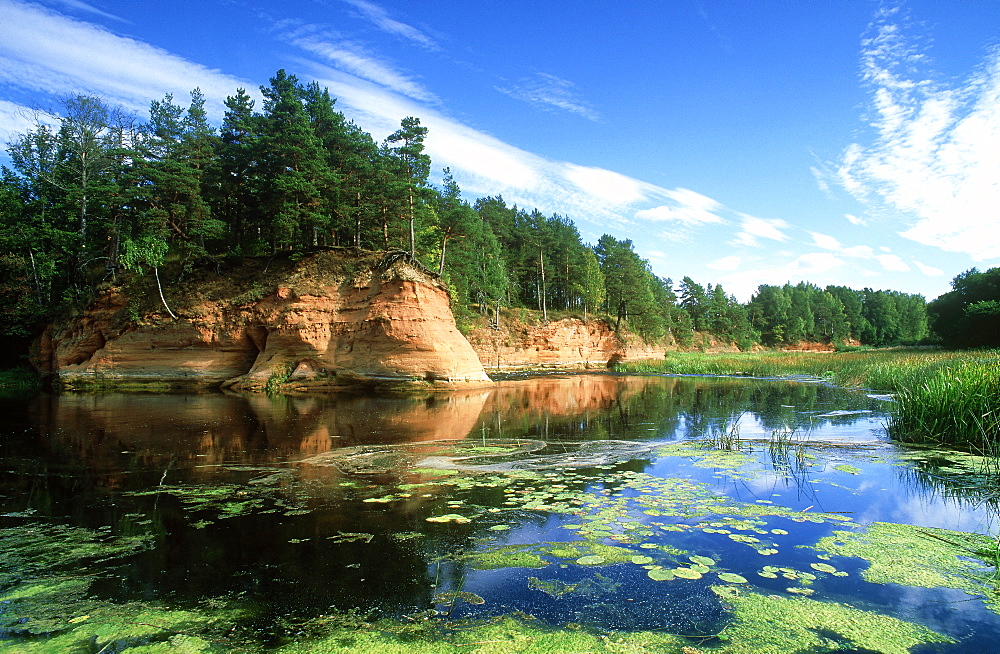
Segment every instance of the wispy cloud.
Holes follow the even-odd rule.
[[[789,237],[782,231],[791,227],[786,221],[779,219],[764,219],[745,214],[740,214],[740,230],[730,244],[754,247],[759,247],[761,238],[782,242],[787,241]]]
[[[97,25],[76,20],[36,5],[9,0],[0,0],[0,83],[34,91],[40,91],[55,97],[84,93],[98,94],[133,111],[146,110],[150,101],[170,92],[181,98],[195,86],[200,87],[208,100],[208,109],[216,117],[221,117],[224,110],[222,99],[247,83],[220,72],[189,61],[146,43],[117,35]]]
[[[50,126],[57,124],[55,117],[6,100],[0,99],[0,141],[9,141],[17,136],[35,128],[39,122]]]
[[[599,115],[589,105],[579,98],[575,90],[575,85],[569,81],[548,73],[538,72],[532,76],[522,79],[510,86],[502,87],[496,87],[497,90],[513,98],[524,101],[544,109],[552,109],[569,112],[593,121],[599,121]]]
[[[124,23],[130,22],[116,15],[109,13],[81,0],[55,0],[56,3],[69,9],[102,17]]]
[[[949,85],[934,80],[931,72],[920,73],[928,68],[930,60],[907,33],[907,25],[900,9],[881,10],[862,48],[863,77],[871,92],[870,125],[875,131],[869,143],[852,143],[844,152],[836,175],[840,186],[859,199],[905,213],[910,224],[899,235],[917,242],[967,254],[976,260],[1000,257],[1000,110],[1000,49],[993,49],[978,72],[966,81]]]
[[[863,219],[852,214],[845,214],[845,218],[852,224],[858,226],[868,226],[868,222]]]
[[[380,6],[366,0],[345,0],[343,1],[357,9],[362,16],[383,31],[430,50],[436,50],[440,48],[433,39],[413,26],[392,18],[386,10]]]
[[[738,269],[742,263],[742,259],[738,256],[725,256],[727,257],[722,257],[710,263],[706,264],[707,267],[715,270],[726,271],[733,271]]]
[[[674,222],[686,227],[692,227],[703,224],[725,223],[726,222],[718,213],[724,209],[722,204],[711,198],[685,188],[679,188],[671,190],[662,189],[658,195],[667,202],[651,208],[636,211],[635,216],[639,220],[658,222]]]
[[[943,270],[932,266],[927,265],[919,261],[914,260],[913,263],[924,275],[935,277],[941,276],[945,274]]]
[[[368,52],[361,45],[348,41],[331,41],[321,36],[311,35],[291,38],[290,42],[308,52],[321,57],[346,72],[388,88],[393,91],[427,103],[438,104],[439,100],[436,96],[421,85]]]
[[[893,272],[910,272],[911,268],[897,255],[893,254],[883,254],[875,257],[885,270]]]

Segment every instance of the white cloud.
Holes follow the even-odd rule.
[[[845,218],[852,224],[858,226],[866,226],[869,224],[865,220],[861,218],[851,214],[845,214]]]
[[[604,169],[580,166],[573,164],[566,164],[564,176],[581,190],[592,194],[603,199],[612,204],[628,205],[643,200],[645,196],[643,189],[645,185],[637,180],[609,170]]]
[[[733,271],[739,268],[741,261],[741,257],[737,256],[725,256],[705,265],[709,268],[722,271]]]
[[[891,254],[885,254],[874,257],[886,270],[893,272],[909,272],[911,269],[899,256]]]
[[[52,126],[58,123],[54,117],[48,114],[36,111],[22,105],[0,99],[0,140],[8,141],[17,136],[35,128],[38,122]]]
[[[92,93],[136,111],[146,110],[150,101],[170,92],[181,98],[194,87],[199,86],[208,100],[207,108],[216,119],[225,112],[221,100],[246,83],[223,73],[189,61],[143,42],[115,35],[101,27],[64,16],[38,6],[10,0],[0,0],[0,82],[22,88],[58,96]]]
[[[384,8],[365,0],[343,0],[348,4],[358,9],[361,15],[383,31],[402,38],[430,50],[437,50],[438,46],[433,39],[414,27],[390,17]]]
[[[815,244],[820,247],[825,249],[837,251],[842,249],[842,246],[836,238],[828,235],[817,233],[811,233]]]
[[[688,227],[692,227],[701,224],[722,223],[726,222],[718,213],[725,207],[713,199],[685,188],[679,188],[674,190],[658,189],[657,195],[665,199],[669,203],[638,211],[634,214],[637,219],[658,222],[676,222]]]
[[[874,35],[865,41],[862,56],[863,76],[871,91],[871,126],[875,132],[869,144],[851,144],[842,156],[837,176],[841,186],[857,198],[870,203],[880,203],[909,217],[910,223],[900,236],[947,251],[966,253],[977,261],[1000,256],[1000,159],[1000,49],[993,50],[978,73],[966,81],[946,86],[916,72],[928,63],[928,58],[917,50],[900,25],[890,22],[899,12],[882,12],[872,28]]]
[[[497,90],[513,98],[527,102],[545,108],[552,108],[573,113],[593,121],[599,120],[599,115],[576,95],[574,83],[549,73],[537,72],[533,77],[521,79],[518,83],[510,87],[496,87]]]
[[[785,221],[780,219],[767,219],[759,218],[745,214],[740,214],[740,225],[741,229],[730,244],[756,247],[760,246],[759,238],[764,238],[781,242],[788,240],[788,236],[781,230],[792,227]]]
[[[347,41],[334,43],[315,36],[294,38],[291,41],[294,45],[328,60],[341,70],[386,87],[393,91],[428,103],[437,104],[439,101],[436,96],[414,81],[368,53],[360,45]]]
[[[945,275],[944,271],[938,268],[924,264],[921,262],[914,260],[911,262],[917,267],[919,271],[925,275],[935,277]]]
[[[130,22],[118,16],[111,14],[80,0],[56,0],[62,5],[70,9],[92,14],[117,21],[122,22]]]
[[[862,246],[854,246],[846,248],[840,251],[841,254],[855,258],[870,259],[874,258],[874,250],[869,246],[860,245]]]

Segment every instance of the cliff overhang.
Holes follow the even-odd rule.
[[[36,344],[32,361],[61,389],[132,388],[152,390],[199,387],[217,387],[241,391],[318,391],[369,388],[384,390],[454,389],[486,385],[491,382],[474,350],[455,325],[446,286],[403,252],[374,252],[340,247],[303,256],[234,261],[216,270],[199,270],[180,285],[165,289],[176,318],[150,304],[139,283],[109,286],[85,312],[49,325]]]

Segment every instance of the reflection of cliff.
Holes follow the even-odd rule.
[[[125,456],[150,464],[171,460],[177,464],[266,463],[309,456],[335,448],[367,444],[406,443],[431,440],[465,438],[476,423],[489,390],[455,392],[420,399],[393,397],[353,396],[294,397],[232,396],[217,394],[182,395],[124,394],[51,396],[39,400],[39,427],[53,447],[98,468],[114,467]]]

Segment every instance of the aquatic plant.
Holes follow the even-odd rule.
[[[718,635],[723,646],[708,651],[730,654],[747,654],[836,651],[878,652],[884,654],[909,654],[910,648],[920,644],[955,642],[949,638],[920,625],[884,615],[858,609],[847,604],[826,602],[800,597],[791,598],[742,592],[732,587],[712,587],[734,609],[733,621]]]
[[[835,531],[833,535],[822,538],[814,549],[831,555],[857,557],[868,561],[870,565],[861,574],[867,582],[882,584],[893,583],[908,586],[931,588],[945,587],[958,589],[975,596],[983,597],[991,609],[1000,614],[1000,592],[995,583],[996,576],[995,539],[979,534],[885,522],[874,522],[863,532]],[[813,564],[814,569],[822,569],[822,564]]]
[[[916,442],[958,445],[974,448],[983,453],[994,456],[1000,455],[1000,407],[997,403],[1000,396],[1000,357],[993,355],[985,356],[971,355],[966,359],[939,368],[916,383],[900,389],[895,396],[897,407],[888,425],[888,431],[895,439]]]

